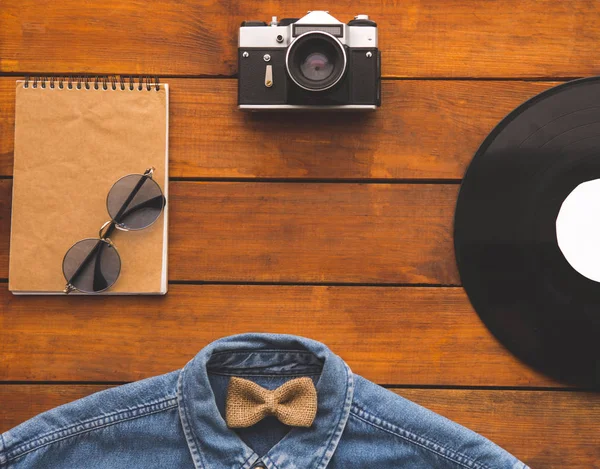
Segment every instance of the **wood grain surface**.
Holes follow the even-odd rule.
[[[11,212],[12,190],[12,180],[0,180],[0,278],[6,279],[8,275],[9,257],[10,235]],[[0,313],[0,318],[3,316]]]
[[[5,312],[0,318],[0,339],[3,359],[0,363],[0,376],[7,381],[132,381],[180,368],[208,343],[226,335],[255,331],[295,334],[324,342],[336,353],[344,358],[355,372],[380,384],[499,386],[559,386],[519,362],[494,339],[473,311],[461,288],[326,287],[307,286],[171,285],[166,297],[16,297],[9,293],[4,285],[0,294],[0,308]]]
[[[452,243],[452,220],[458,185],[450,185],[272,183],[224,182],[172,182],[169,189],[169,275],[171,280],[201,281],[335,283],[438,284],[456,284],[460,283],[455,264]],[[4,202],[0,207],[0,277],[7,278],[10,196],[11,180],[0,180],[0,193]],[[95,235],[95,228],[82,228],[81,238]],[[114,240],[118,247],[118,235]]]
[[[296,114],[292,120],[281,114],[254,114],[237,111],[237,80],[165,79],[170,85],[170,176],[180,178],[246,178],[371,179],[461,179],[471,158],[486,136],[501,119],[522,102],[558,83],[554,82],[486,81],[388,81],[383,84],[383,107],[375,113],[361,114]],[[13,160],[15,77],[0,78],[0,176],[11,176]]]
[[[68,0],[57,2],[33,0],[4,0],[0,12],[0,72],[64,73],[68,72],[230,76],[236,73],[237,35],[241,21],[251,19],[268,21],[273,14],[282,17],[300,17],[317,5],[308,0],[295,1],[292,5],[283,1],[260,2],[195,0],[166,1]],[[511,0],[482,2],[478,0],[418,0],[394,1],[364,0],[358,5],[348,0],[341,0],[326,6],[333,15],[346,22],[361,13],[369,14],[379,24],[379,45],[384,52],[382,73],[390,77],[568,77],[596,74],[600,71],[600,53],[596,46],[600,38],[600,4],[592,0],[556,1],[548,0]]]
[[[519,457],[533,468],[560,469],[567,467],[571,469],[596,469],[600,460],[600,447],[597,443],[597,436],[600,431],[600,395],[577,392],[473,390],[425,389],[394,389],[396,393],[459,423],[485,436]],[[0,433],[42,412],[110,387],[106,385],[0,385]]]

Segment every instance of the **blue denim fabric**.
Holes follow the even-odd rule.
[[[207,346],[181,370],[101,392],[42,414],[0,435],[0,467],[4,469],[55,468],[145,469],[154,468],[239,469],[264,467],[271,469],[387,469],[395,468],[522,469],[528,467],[488,440],[352,373],[344,361],[319,342],[297,336],[265,334],[245,334],[221,339]],[[318,395],[318,413],[311,428],[289,428],[270,416],[248,429],[232,430],[227,427],[223,416],[227,384],[232,375],[245,377],[271,390],[298,376],[308,376],[314,380]]]

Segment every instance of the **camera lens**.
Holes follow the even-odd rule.
[[[286,59],[286,65],[288,73],[293,81],[300,87],[309,91],[324,91],[336,85],[344,74],[346,66],[346,56],[344,48],[338,40],[328,33],[315,31],[306,33],[298,37],[289,47]]]
[[[330,76],[334,68],[333,64],[325,54],[318,52],[311,52],[300,65],[300,69],[303,75],[308,79],[314,81],[320,81]]]

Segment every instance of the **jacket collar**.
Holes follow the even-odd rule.
[[[353,376],[348,366],[324,345],[318,342],[298,336],[254,333],[232,336],[213,342],[199,352],[181,371],[178,384],[179,411],[186,438],[196,469],[248,469],[259,463],[269,469],[324,469],[333,455],[345,427],[350,410],[354,386]],[[289,433],[264,455],[257,454],[242,441],[234,431],[228,428],[218,409],[208,375],[209,369],[233,366],[240,361],[241,357],[245,367],[285,367],[293,372],[295,361],[304,365],[319,364],[322,369],[316,386],[318,398],[318,411],[312,426],[308,428],[293,427]]]

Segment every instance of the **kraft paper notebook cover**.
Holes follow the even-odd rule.
[[[111,238],[121,258],[121,273],[115,284],[103,294],[164,294],[167,290],[168,142],[168,85],[139,88],[137,82],[133,90],[121,83],[109,82],[107,88],[74,83],[71,89],[65,80],[61,89],[58,81],[36,82],[17,81],[16,89],[15,142],[9,277],[9,290],[16,294],[61,294],[67,284],[61,268],[64,255],[75,242],[85,238],[97,238],[100,227],[110,219],[106,205],[107,195],[113,184],[123,176],[134,173],[140,174],[154,166],[154,179],[160,186],[167,200],[164,212],[155,224],[144,230],[127,232],[117,231]]]

